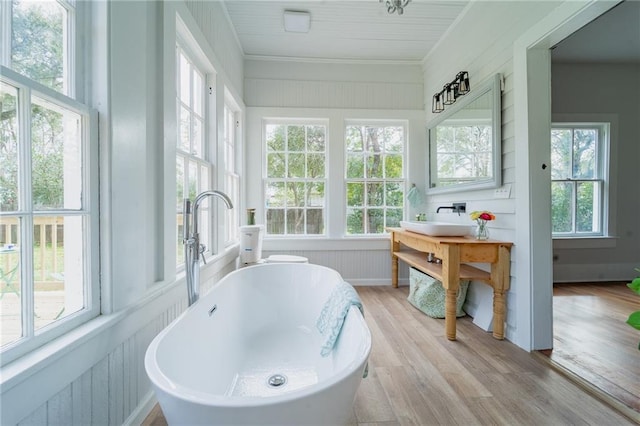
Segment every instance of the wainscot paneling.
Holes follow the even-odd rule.
[[[344,280],[354,285],[391,285],[391,259],[389,249],[379,250],[298,250],[276,251],[263,251],[263,258],[275,254],[285,254],[307,257],[310,263],[326,266],[339,272]],[[399,281],[401,285],[408,285],[409,268],[401,261],[399,267]]]
[[[90,369],[80,374],[62,389],[21,419],[15,419],[20,413],[13,413],[4,404],[4,389],[3,393],[3,426],[16,424],[20,426],[35,425],[103,425],[140,424],[148,413],[149,402],[155,401],[150,383],[144,367],[144,357],[148,346],[156,335],[180,315],[187,307],[184,279],[141,307],[137,312],[101,331],[102,339],[109,341],[123,334],[130,328],[136,330],[116,344],[105,356],[94,363]],[[217,265],[210,265],[202,270],[203,294],[224,276],[235,269],[237,250],[222,257],[225,261]],[[141,318],[145,318],[143,323],[137,323]]]

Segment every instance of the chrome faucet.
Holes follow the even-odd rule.
[[[224,201],[228,209],[232,209],[233,205],[229,197],[225,194],[219,191],[213,190],[208,190],[197,195],[193,203],[187,198],[184,199],[184,208],[183,239],[185,263],[187,285],[188,299],[189,307],[199,299],[199,276],[200,266],[199,262],[200,258],[206,263],[204,256],[205,246],[200,243],[198,223],[198,208],[203,199],[212,196],[220,198]]]

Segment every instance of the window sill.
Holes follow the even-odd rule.
[[[617,237],[607,236],[600,237],[572,237],[563,238],[553,237],[553,249],[587,249],[610,248],[616,247],[617,243]]]

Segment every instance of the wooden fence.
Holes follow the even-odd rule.
[[[63,281],[64,265],[63,249],[64,239],[64,218],[59,216],[51,217],[34,217],[33,239],[34,243],[33,259],[34,265],[34,280],[39,283],[58,283]],[[1,217],[0,222],[0,249],[9,245],[20,247],[19,219],[14,217]],[[9,271],[19,263],[19,251],[9,253],[5,252],[0,259],[0,265],[4,271]],[[16,273],[13,281],[18,281],[19,273]]]

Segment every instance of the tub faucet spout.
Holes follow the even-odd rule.
[[[185,263],[186,276],[189,307],[199,299],[199,271],[200,265],[199,263],[201,256],[204,262],[204,255],[205,247],[200,243],[198,223],[198,210],[199,206],[204,199],[208,197],[217,197],[222,199],[228,209],[232,209],[233,205],[229,197],[221,191],[209,190],[198,194],[193,202],[187,198],[184,199],[183,210],[184,219],[183,226],[183,239]]]

